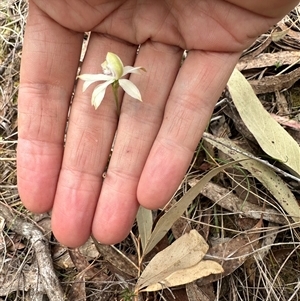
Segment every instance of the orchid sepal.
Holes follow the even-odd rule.
[[[142,102],[141,94],[139,90],[136,86],[136,85],[131,82],[130,80],[126,79],[120,79],[119,82],[119,84],[127,94],[133,98],[134,98]]]

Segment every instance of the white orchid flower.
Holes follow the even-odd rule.
[[[115,54],[111,52],[107,52],[106,59],[101,65],[103,70],[103,74],[82,74],[77,77],[85,81],[83,85],[83,93],[92,84],[99,81],[105,81],[105,82],[96,86],[92,94],[92,105],[97,109],[100,105],[104,97],[106,89],[111,84],[113,89],[118,111],[119,113],[119,109],[118,95],[117,91],[119,86],[121,86],[127,94],[136,99],[142,101],[141,95],[139,90],[131,81],[127,79],[123,79],[122,77],[130,73],[140,73],[141,70],[146,71],[143,67],[124,66],[120,58]]]

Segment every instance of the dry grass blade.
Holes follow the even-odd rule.
[[[215,300],[215,296],[213,296],[213,299],[211,299],[199,288],[195,282],[193,282],[186,285],[186,291],[189,301],[211,301]]]
[[[149,239],[143,255],[144,256],[152,250],[156,245],[165,235],[169,231],[176,220],[180,218],[180,217],[201,191],[206,184],[215,176],[220,172],[228,167],[233,165],[238,162],[231,162],[224,165],[216,168],[212,170],[208,173],[192,188],[176,203],[160,218],[155,227]]]

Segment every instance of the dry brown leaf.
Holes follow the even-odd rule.
[[[270,35],[263,35],[259,37],[258,37],[254,43],[247,49],[243,52],[243,56],[242,60],[251,60],[256,57],[260,54],[271,44],[272,40],[270,36]]]
[[[114,267],[118,270],[126,275],[133,276],[131,277],[136,277],[138,274],[139,269],[138,268],[129,258],[116,248],[114,246],[110,245],[106,245],[100,244],[97,240],[93,238],[93,240],[98,251],[103,257],[106,261],[107,261]]]
[[[161,301],[172,301],[176,300],[185,301],[190,301],[187,296],[185,288],[177,288],[173,290],[165,290],[163,296],[164,296]],[[149,301],[149,299],[144,299],[142,300],[138,300],[141,301]]]
[[[208,250],[208,246],[206,242],[202,237],[195,229],[185,234],[168,247],[154,256],[141,275],[137,282],[136,287],[138,290],[158,282],[164,279],[176,271],[192,266],[198,263],[204,256]]]
[[[214,261],[208,260],[202,260],[197,264],[191,267],[179,270],[162,280],[154,284],[150,285],[146,288],[141,291],[148,291],[148,292],[161,290],[162,289],[181,285],[192,282],[198,279],[205,277],[212,274],[220,274],[224,272],[224,271],[221,265]]]
[[[242,265],[249,256],[251,256],[257,247],[259,239],[261,233],[260,229],[262,224],[262,220],[260,220],[255,227],[248,231],[246,231],[250,234],[241,234],[223,243],[217,244],[210,248],[205,257],[205,259],[212,259],[221,264],[224,270],[222,274],[215,275],[211,275],[207,277],[198,280],[197,283],[198,285],[202,286],[215,281],[232,273],[240,266]]]
[[[195,283],[197,282],[194,282],[186,284],[186,291],[189,301],[214,301],[216,297],[215,296],[212,286],[200,287]]]
[[[300,55],[300,51],[281,51],[283,52],[265,53],[261,54],[258,56],[250,60],[243,59],[238,62],[237,66],[236,66],[239,71],[261,68],[288,65],[294,64],[295,62],[299,61]]]
[[[77,270],[80,274],[84,275],[84,279],[91,279],[99,281],[106,281],[108,277],[108,276],[99,270],[94,267],[88,262],[86,257],[82,254],[79,248],[75,248],[77,249],[69,249],[69,253],[72,260]]]
[[[68,292],[68,299],[66,300],[77,300],[86,301],[86,293],[85,278],[83,274],[79,273],[80,274],[77,274],[73,282],[69,291]]]
[[[187,219],[183,218],[179,218],[173,225],[171,229],[174,237],[176,239],[180,238],[184,233],[190,232],[192,228],[191,227],[190,223]]]
[[[277,91],[282,91],[282,90],[291,88],[298,80],[300,76],[300,68],[298,68],[286,74],[282,74],[275,76],[266,76],[261,79],[257,80],[249,80],[249,82],[253,89],[256,94],[260,94],[271,93]]]
[[[279,91],[275,91],[276,106],[277,110],[277,114],[280,115],[290,115],[291,112],[289,102],[288,104],[287,98],[284,93],[283,93]]]
[[[279,123],[285,126],[287,126],[295,130],[300,131],[300,122],[297,121],[283,116],[279,116],[275,114],[270,114],[272,118],[273,118]]]

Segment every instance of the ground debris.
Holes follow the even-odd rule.
[[[110,301],[131,300],[123,296],[131,296],[133,300],[157,300],[207,301],[248,300],[289,301],[298,300],[300,291],[299,278],[300,236],[299,225],[292,223],[274,198],[261,184],[242,168],[227,170],[210,181],[177,221],[141,264],[138,260],[140,236],[137,225],[133,226],[131,236],[119,245],[113,246],[98,245],[99,253],[91,239],[84,247],[72,251],[61,245],[53,238],[50,227],[50,213],[43,223],[22,207],[17,191],[16,168],[17,124],[17,100],[19,84],[19,72],[27,10],[27,0],[0,1],[0,188],[0,301],[27,300],[36,301],[55,300]],[[300,74],[300,11],[298,7],[269,31],[258,38],[243,54],[237,66],[250,83],[264,107],[276,121],[282,125],[299,144],[300,96],[299,80]],[[177,288],[151,293],[142,293],[134,299],[133,292],[138,276],[145,268],[151,257],[193,229],[196,229],[210,245],[207,259],[218,260],[223,266],[225,272]],[[249,146],[246,150],[282,170],[282,165],[266,157],[231,101],[225,93],[220,100],[221,105],[214,110],[213,119],[219,123],[218,134],[238,143]],[[228,160],[202,140],[203,146],[195,156],[195,160],[190,169],[172,201],[171,207],[210,169]],[[285,181],[298,203],[300,199],[299,185],[275,169],[276,174]],[[158,219],[171,208],[166,207],[152,214]],[[207,130],[213,132],[212,121]]]
[[[46,293],[50,301],[64,301],[64,295],[59,281],[53,269],[52,260],[47,240],[41,230],[37,226],[30,222],[25,220],[18,216],[16,216],[16,212],[11,211],[8,207],[1,203],[0,204],[0,214],[5,220],[8,228],[13,231],[26,238],[31,244],[31,246],[34,251],[36,261],[38,270],[37,276],[41,282]],[[16,277],[19,275],[13,275]],[[11,283],[15,283],[14,281]]]

